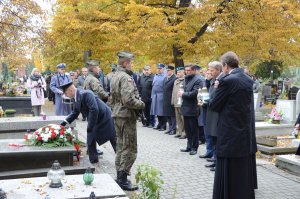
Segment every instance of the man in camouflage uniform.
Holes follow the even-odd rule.
[[[99,68],[100,62],[96,60],[90,60],[86,62],[89,73],[84,82],[83,87],[84,89],[93,91],[102,101],[107,101],[108,95],[107,91],[106,93],[100,82],[99,77]]]
[[[132,166],[136,159],[137,155],[137,131],[136,127],[137,121],[137,114],[138,110],[142,110],[145,106],[143,102],[139,99],[139,94],[133,78],[132,76],[133,56],[130,52],[119,52],[118,55],[119,58],[117,70],[111,82],[111,100],[110,102],[113,110],[112,115],[114,121],[117,139],[117,150],[115,163],[117,172],[117,182],[121,188],[125,190],[132,191],[139,189],[137,186],[133,186],[129,180],[127,180],[127,175],[129,175]]]

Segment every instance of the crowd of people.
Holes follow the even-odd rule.
[[[112,65],[111,72],[104,77],[98,60],[89,60],[80,72],[71,72],[66,76],[66,64],[57,64],[58,72],[49,79],[43,80],[36,69],[32,73],[31,81],[32,93],[37,96],[48,86],[54,94],[55,110],[56,115],[63,115],[68,116],[62,125],[73,122],[81,112],[83,121],[87,120],[87,140],[89,159],[91,163],[97,163],[99,153],[95,143],[101,145],[109,140],[116,153],[115,163],[117,172],[117,183],[125,190],[134,190],[138,189],[127,178],[130,172],[131,168],[137,157],[137,118],[141,118],[144,128],[152,128],[180,139],[187,139],[186,147],[179,151],[193,155],[197,154],[199,145],[206,143],[206,151],[198,157],[207,159],[208,163],[206,167],[215,172],[215,178],[213,198],[255,198],[254,191],[257,187],[255,155],[256,149],[253,92],[254,81],[239,65],[239,60],[236,54],[232,52],[225,53],[218,61],[209,62],[205,71],[198,65],[190,63],[183,67],[175,67],[171,65],[157,64],[157,74],[152,74],[150,65],[143,66],[143,74],[138,75],[133,72],[133,55],[128,52],[118,52],[118,65]],[[39,106],[35,112],[41,111]]]

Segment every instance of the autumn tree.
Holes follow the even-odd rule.
[[[26,56],[31,51],[32,47],[37,45],[39,40],[38,41],[39,34],[43,29],[42,22],[43,12],[34,0],[0,0],[0,63],[3,62],[7,63],[10,67],[27,62]]]
[[[57,0],[57,11],[53,19],[51,29],[45,38],[44,54],[48,64],[53,66],[60,62],[64,62],[75,69],[83,65],[83,51],[91,49],[93,58],[99,59],[103,62],[102,66],[108,71],[108,64],[116,61],[116,52],[124,49],[132,51],[137,57],[136,61],[137,68],[146,63],[173,63],[177,66],[184,66],[184,61],[195,62],[205,66],[208,61],[216,59],[225,51],[233,50],[240,56],[244,64],[255,70],[255,66],[264,61],[277,60],[287,65],[299,64],[299,35],[300,5],[299,1],[289,0],[201,0],[195,1],[185,0]]]

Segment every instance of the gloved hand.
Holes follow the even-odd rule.
[[[64,126],[68,123],[66,121],[62,121],[60,124],[60,125]]]
[[[59,90],[56,92],[61,95],[63,94],[63,91]]]

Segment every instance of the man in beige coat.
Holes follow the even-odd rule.
[[[174,83],[172,95],[172,99],[171,104],[174,105],[175,109],[176,120],[178,127],[177,133],[176,133],[175,137],[181,139],[185,139],[186,137],[185,131],[184,130],[184,126],[183,117],[180,112],[180,109],[182,101],[181,97],[180,96],[179,98],[177,94],[180,89],[183,89],[184,77],[184,67],[177,67],[177,78]],[[181,103],[180,101],[181,99]]]

